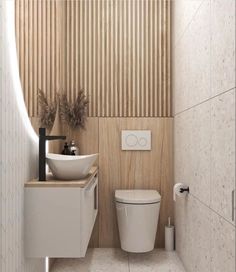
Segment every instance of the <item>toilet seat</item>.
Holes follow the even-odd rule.
[[[161,201],[161,197],[159,193],[155,190],[116,190],[115,193],[115,198],[116,202],[124,203],[129,204],[148,204],[157,203]]]

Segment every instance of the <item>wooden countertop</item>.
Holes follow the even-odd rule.
[[[98,168],[97,166],[93,166],[90,171],[88,175],[84,179],[78,180],[67,181],[63,180],[55,180],[53,176],[50,173],[47,177],[47,181],[39,181],[35,179],[24,184],[24,187],[40,187],[38,188],[45,187],[77,187],[84,188],[98,172]]]

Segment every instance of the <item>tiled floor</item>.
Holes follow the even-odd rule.
[[[180,260],[175,252],[167,252],[163,250],[157,249],[150,253],[144,254],[128,254],[124,252],[119,249],[89,249],[87,253],[85,258],[81,259],[58,259],[51,270],[51,272],[186,272]]]

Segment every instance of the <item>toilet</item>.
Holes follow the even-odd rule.
[[[136,253],[142,253],[152,251],[154,248],[156,234],[158,222],[160,206],[161,198],[160,194],[155,190],[116,190],[115,193],[116,208],[118,225],[121,247],[124,251]]]

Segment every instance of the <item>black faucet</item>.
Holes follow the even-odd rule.
[[[39,181],[45,181],[46,179],[46,150],[45,152],[46,142],[48,140],[65,140],[66,138],[66,136],[46,136],[46,129],[44,128],[39,128]]]

